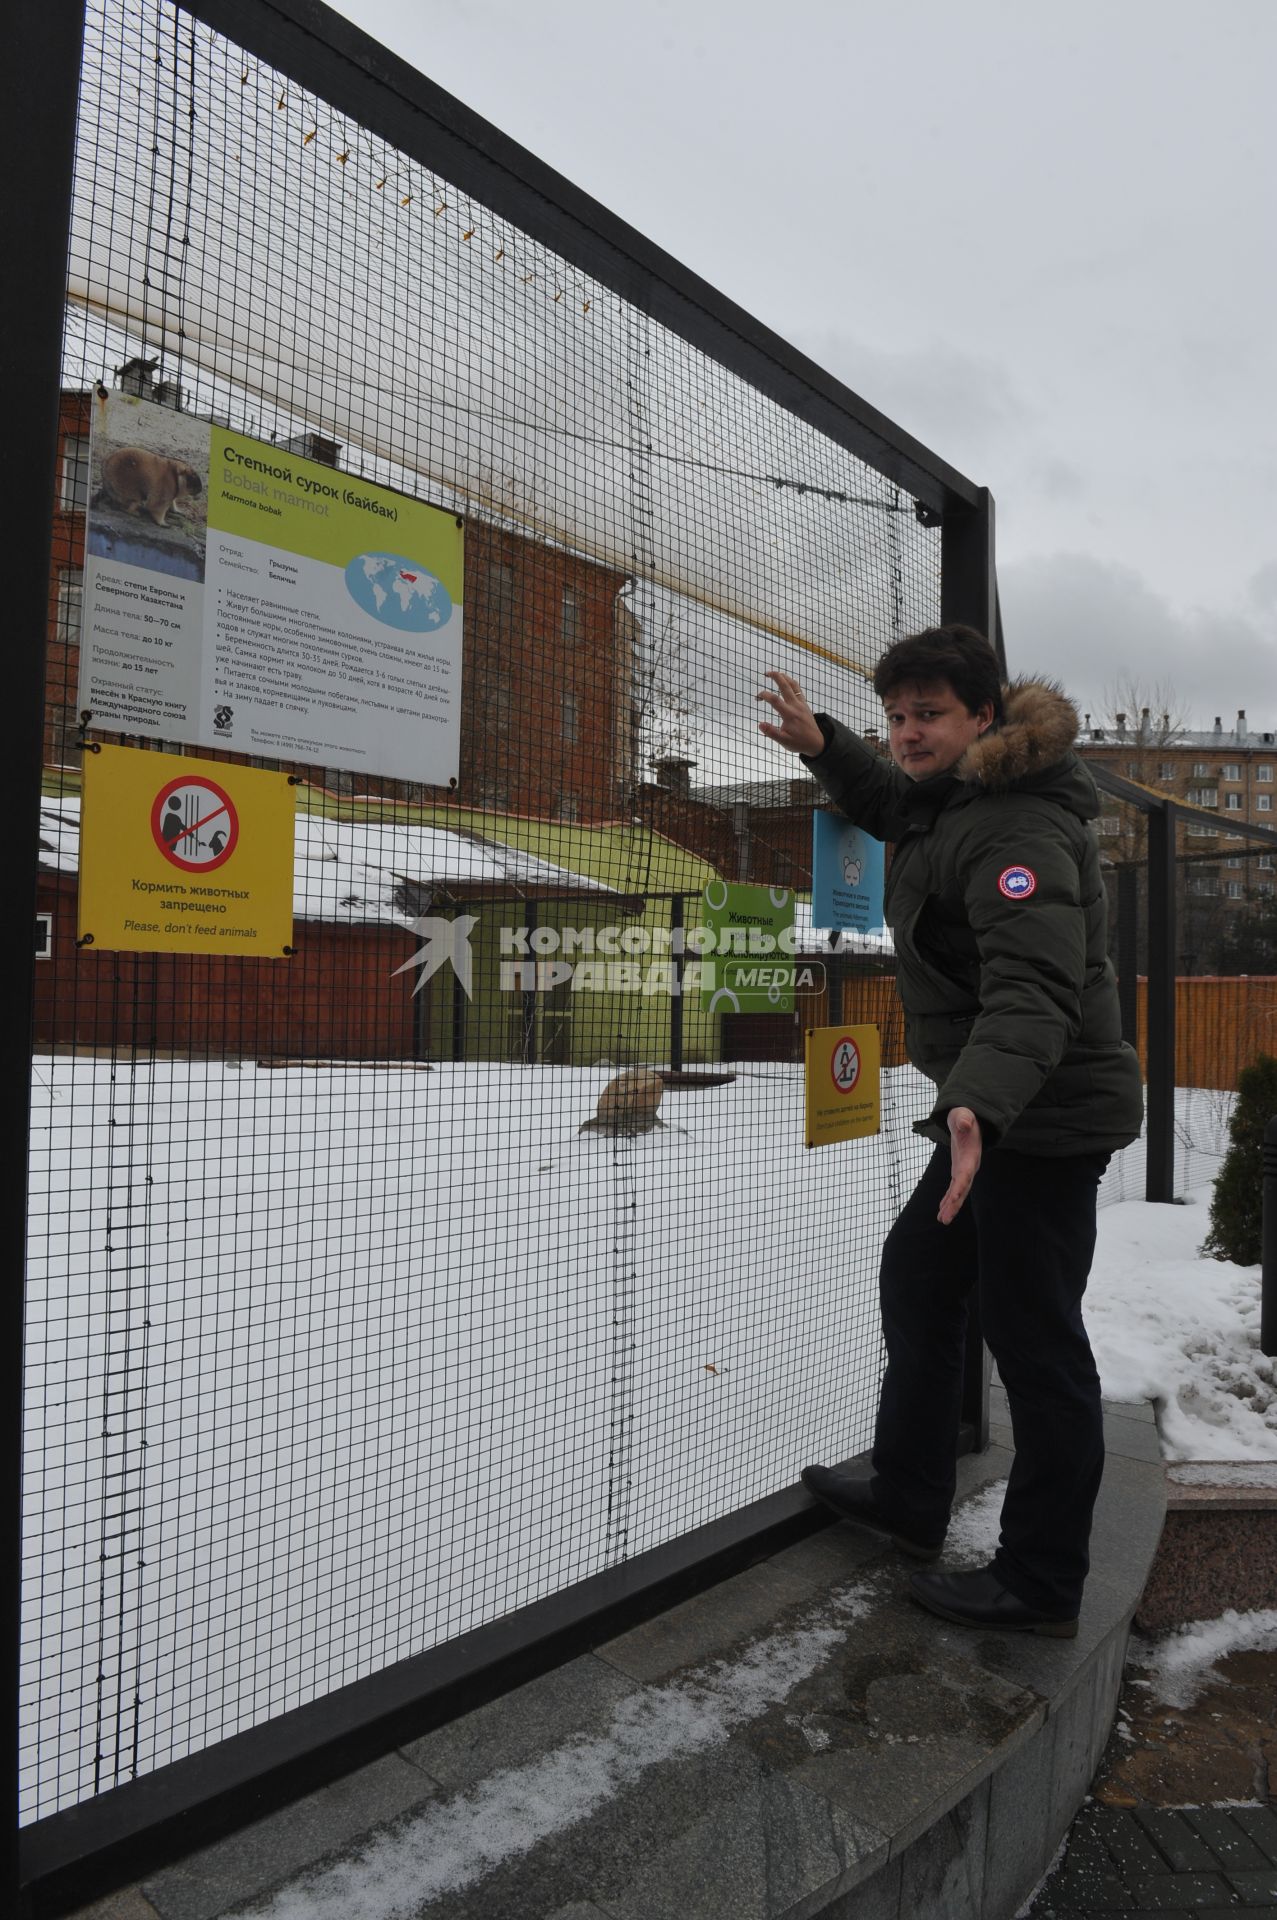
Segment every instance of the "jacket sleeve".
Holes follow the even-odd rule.
[[[946,1116],[956,1106],[969,1107],[979,1118],[987,1145],[996,1143],[1039,1091],[1081,1029],[1086,965],[1086,919],[1082,905],[1078,857],[1065,824],[1038,816],[1029,822],[996,805],[965,845],[958,880],[979,957],[979,1010],[959,1058],[939,1089],[933,1110],[919,1130],[945,1143],[948,1139]]]
[[[898,840],[908,824],[901,816],[901,797],[912,784],[891,762],[885,761],[844,724],[821,713],[816,716],[827,743],[821,755],[799,757],[839,810],[877,840]]]

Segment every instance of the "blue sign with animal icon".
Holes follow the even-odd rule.
[[[883,931],[884,849],[882,843],[853,823],[834,813],[818,810],[813,813],[812,922],[814,927],[868,933]]]

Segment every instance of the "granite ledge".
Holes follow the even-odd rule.
[[[946,1893],[924,1894],[930,1883],[964,1886],[962,1911],[974,1920],[1007,1920],[1008,1842],[997,1821],[1012,1818],[1031,1780],[1048,1858],[1090,1779],[1061,1756],[1108,1734],[1129,1624],[1160,1532],[1167,1480],[1161,1463],[1114,1449],[1097,1510],[1094,1562],[1076,1642],[975,1633],[934,1620],[908,1597],[909,1563],[864,1530],[838,1522],[405,1749],[391,1763],[415,1779],[420,1806],[377,1810],[359,1836],[304,1829],[306,1808],[286,1809],[241,1841],[234,1834],[144,1886],[158,1920],[209,1920],[258,1908],[286,1888],[303,1891],[375,1842],[447,1813],[506,1772],[537,1768],[656,1716],[712,1713],[717,1677],[750,1672],[767,1645],[820,1643],[794,1680],[728,1721],[714,1743],[673,1748],[610,1795],[493,1867],[477,1860],[452,1891],[423,1892],[412,1920],[575,1920],[593,1914],[616,1920],[837,1920],[844,1914],[898,1920],[952,1920]],[[973,1500],[1006,1476],[1012,1455],[997,1444],[959,1462],[959,1501]],[[342,1791],[357,1805],[360,1775]],[[1115,1420],[1144,1426],[1123,1407]]]

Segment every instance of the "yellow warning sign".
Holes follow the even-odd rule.
[[[84,754],[78,928],[80,941],[107,949],[144,952],[179,951],[281,957],[293,940],[294,791],[285,775],[223,763],[103,745]]]
[[[807,1147],[876,1134],[880,1129],[880,1045],[878,1029],[873,1025],[850,1025],[808,1029],[805,1036],[805,1118]]]

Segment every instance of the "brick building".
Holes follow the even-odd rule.
[[[632,810],[638,722],[634,693],[638,623],[620,596],[627,578],[619,572],[472,521],[465,536],[465,653],[458,802],[587,825],[617,818]]]
[[[664,835],[712,862],[725,877],[735,881],[805,890],[811,887],[812,816],[814,809],[834,810],[826,794],[814,778],[806,773],[767,780],[695,787],[690,782],[694,761],[668,760],[656,764],[657,781],[638,788],[638,809],[642,818]],[[863,737],[884,756],[888,747],[871,729]]]

